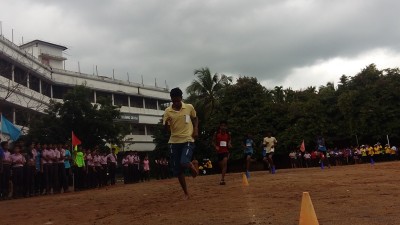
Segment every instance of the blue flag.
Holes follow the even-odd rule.
[[[8,120],[2,115],[1,116],[1,128],[2,132],[10,135],[11,139],[11,140],[15,141],[19,138],[21,134],[21,130],[18,128],[12,123]]]

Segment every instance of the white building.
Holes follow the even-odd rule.
[[[30,118],[38,113],[43,113],[51,99],[61,100],[66,92],[77,85],[84,84],[93,91],[92,103],[96,103],[96,99],[100,96],[106,96],[111,97],[113,104],[121,106],[121,121],[130,123],[131,133],[125,137],[124,146],[124,151],[152,151],[155,147],[152,136],[156,125],[160,120],[165,108],[169,103],[169,92],[167,88],[146,85],[118,80],[103,76],[97,76],[64,70],[64,62],[63,51],[67,49],[66,47],[38,40],[18,46],[0,35],[0,102],[1,112],[8,118],[18,125],[25,126],[29,123]]]

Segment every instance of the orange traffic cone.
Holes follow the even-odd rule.
[[[299,225],[319,225],[315,211],[309,194],[308,192],[303,192],[301,207],[299,223]]]
[[[242,173],[242,182],[243,186],[249,186],[249,184],[246,176],[245,173]]]

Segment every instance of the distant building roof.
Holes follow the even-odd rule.
[[[32,41],[19,46],[20,48],[24,48],[32,46],[32,45],[41,44],[56,48],[61,49],[63,51],[67,49],[67,47],[55,44],[52,43],[39,40],[34,40]]]

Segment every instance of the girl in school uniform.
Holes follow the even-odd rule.
[[[107,176],[108,170],[107,172],[108,167],[107,160],[107,155],[104,153],[102,153],[99,157],[100,161],[101,169],[100,175],[101,179],[99,186],[107,186]]]
[[[95,187],[101,187],[101,174],[102,170],[101,161],[101,156],[99,154],[98,150],[95,150],[93,153],[94,170],[95,172]]]
[[[51,187],[52,183],[52,176],[51,178],[52,172],[52,161],[53,155],[49,148],[47,144],[44,144],[43,147],[42,155],[41,159],[43,167],[42,167],[44,183],[44,187],[43,195],[50,194]]]
[[[57,148],[57,151],[60,153],[57,153],[59,157],[58,158],[57,167],[58,165],[58,180],[59,178],[58,189],[60,193],[62,189],[64,193],[65,192],[67,191],[65,187],[66,186],[68,187],[69,186],[64,184],[68,183],[67,182],[65,166],[65,154],[66,150],[64,149],[62,144],[59,144]]]
[[[142,180],[143,182],[143,176],[145,181],[150,181],[150,168],[148,156],[146,155],[143,161],[143,175]]]
[[[88,150],[86,155],[87,165],[87,171],[86,169],[87,177],[87,187],[90,188],[94,188],[94,164],[92,152],[89,150]]]
[[[26,157],[26,163],[24,176],[25,184],[25,196],[27,197],[34,196],[35,179],[36,167],[36,158],[37,152],[35,148],[34,147],[34,143],[33,143],[27,148]]]
[[[1,197],[4,199],[9,199],[10,197],[10,193],[9,184],[11,173],[11,157],[10,159],[11,154],[9,150],[8,142],[6,141],[2,142],[1,141],[0,145],[4,152],[3,161],[3,165],[2,172],[3,172],[1,185],[0,189],[0,193],[3,195]]]
[[[20,146],[16,145],[14,148],[14,152],[10,157],[12,166],[13,180],[13,197],[15,198],[19,198],[23,196],[23,169],[24,165],[26,162],[25,157],[21,154],[21,150]]]
[[[59,193],[59,186],[58,167],[58,159],[60,158],[60,154],[58,150],[55,149],[57,149],[57,145],[53,144],[52,143],[49,147],[51,154],[51,161],[52,159],[51,168],[51,175],[50,180],[51,178],[51,183],[52,193]]]
[[[123,172],[124,180],[124,184],[128,184],[129,182],[128,183],[129,167],[129,158],[128,160],[129,154],[126,154],[124,158],[122,160]]]

